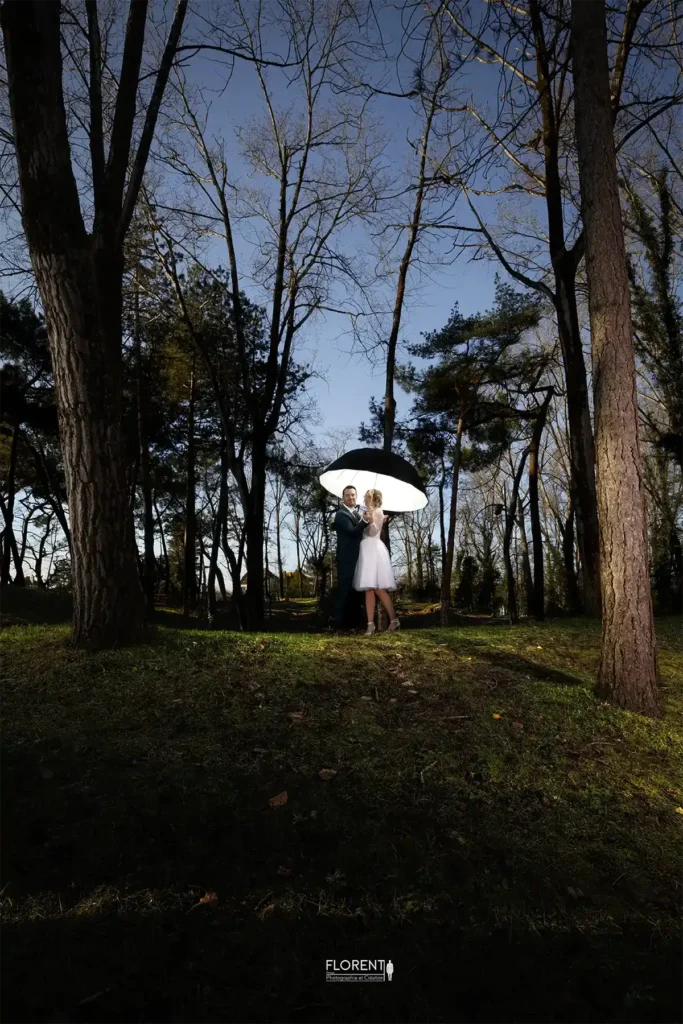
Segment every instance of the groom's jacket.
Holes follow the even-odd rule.
[[[358,509],[352,510],[344,506],[337,511],[334,520],[333,527],[337,535],[337,561],[340,575],[353,573],[358,559],[360,544],[364,531],[369,525],[362,517]]]

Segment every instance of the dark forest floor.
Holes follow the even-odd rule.
[[[680,909],[683,830],[683,649],[680,619],[658,622],[666,715],[656,722],[607,706],[592,695],[600,627],[589,621],[552,621],[542,625],[429,627],[366,639],[284,629],[253,635],[161,626],[155,640],[142,647],[89,656],[68,648],[68,624],[30,624],[26,607],[2,633],[4,688],[3,763],[3,1021],[234,1022],[554,1022],[679,1021],[681,1017]],[[390,958],[396,967],[392,983],[326,985],[326,959]],[[288,800],[271,808],[270,799],[284,793]]]

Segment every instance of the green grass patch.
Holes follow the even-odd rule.
[[[658,622],[665,716],[653,721],[604,705],[591,693],[600,640],[597,624],[579,620],[539,625],[417,629],[367,639],[283,631],[254,635],[163,627],[149,646],[91,655],[68,649],[68,625],[11,625],[3,634],[5,841],[3,893],[5,1020],[142,1021],[666,1021],[678,1019],[683,781],[683,646],[679,621]],[[325,985],[325,959],[365,956],[393,959],[395,979],[387,985]],[[288,801],[275,809],[268,801],[285,791]]]

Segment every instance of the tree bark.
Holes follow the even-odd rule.
[[[251,464],[251,481],[245,526],[247,553],[246,559],[247,579],[247,588],[245,602],[246,628],[251,631],[263,629],[265,619],[264,596],[264,524],[265,502],[266,462],[265,445],[254,437]]]
[[[529,8],[536,49],[537,83],[542,121],[548,226],[548,242],[555,283],[553,297],[556,313],[565,374],[572,482],[576,503],[577,536],[582,568],[585,610],[592,615],[600,615],[599,541],[594,444],[590,414],[588,389],[576,298],[576,275],[582,252],[582,245],[567,251],[565,238],[563,198],[560,170],[560,141],[558,133],[558,116],[554,106],[547,45],[539,0],[530,0]]]
[[[597,693],[621,706],[648,714],[659,713],[658,673],[648,559],[645,498],[640,445],[630,294],[613,132],[608,65],[605,0],[588,3],[572,0],[572,42],[577,146],[586,250],[592,346],[598,494],[603,602],[602,645]]]
[[[218,576],[222,596],[225,601],[225,586],[218,565],[218,558],[224,521],[227,515],[228,501],[228,464],[225,438],[223,437],[221,451],[219,500],[214,525],[210,558],[208,580],[208,615],[210,624],[215,619],[216,609],[215,583]]]
[[[451,607],[451,584],[454,553],[460,466],[461,462],[462,438],[464,423],[461,415],[457,427],[455,448],[453,458],[451,500],[449,514],[449,524],[445,563],[442,568],[441,607],[441,624],[447,626]]]
[[[165,595],[168,597],[171,587],[171,574],[170,561],[167,548],[164,529],[161,514],[153,497],[153,506],[158,525],[164,562],[164,587]]]
[[[294,516],[295,541],[297,560],[297,567],[299,587],[299,598],[303,598],[303,580],[302,573],[301,550],[300,525],[300,511],[297,509]]]
[[[276,536],[277,558],[278,570],[279,592],[279,597],[281,601],[285,599],[285,592],[284,573],[281,542],[281,512],[282,492],[276,493],[276,505],[275,509],[276,515]]]
[[[44,533],[41,537],[35,564],[35,570],[36,582],[39,588],[43,589],[46,586],[42,576],[42,566],[45,555],[45,547],[51,531],[53,514],[52,512],[47,515],[47,520]]]
[[[539,410],[534,422],[529,453],[528,487],[529,491],[529,504],[533,551],[533,587],[530,614],[538,621],[543,621],[545,604],[543,544],[539,504],[539,460],[540,444],[553,391],[549,390],[547,395]]]
[[[5,527],[2,552],[2,561],[0,577],[0,585],[6,586],[11,582],[10,569],[13,553],[17,576],[15,582],[24,582],[22,566],[18,558],[13,522],[14,516],[15,482],[18,453],[18,447],[21,429],[18,423],[14,426],[11,444],[7,483],[7,502],[3,507],[5,522]]]
[[[142,361],[141,339],[139,325],[139,293],[136,280],[134,301],[136,360],[136,386],[139,462],[141,473],[141,485],[143,500],[143,518],[144,546],[142,583],[147,605],[147,615],[153,614],[155,595],[156,558],[154,551],[154,515],[150,466],[149,445],[147,428],[146,393]]]
[[[85,230],[72,166],[63,95],[60,26],[61,4],[28,0],[5,0],[0,10],[5,45],[10,102],[21,192],[23,225],[45,313],[52,358],[71,525],[74,608],[72,643],[87,647],[109,647],[137,641],[145,635],[145,603],[137,572],[133,523],[128,501],[121,419],[121,293],[123,266],[122,243],[131,218],[173,52],[164,53],[164,76],[160,70],[155,88],[156,108],[150,107],[135,164],[124,207],[123,198],[138,83],[140,36],[144,37],[146,4],[131,5],[110,152],[104,181],[95,181],[95,228],[92,237]],[[185,3],[173,23],[180,33]],[[94,123],[94,142],[99,158],[101,142]],[[96,89],[90,91],[94,111],[97,107]]]
[[[571,485],[575,496],[575,512],[577,539],[581,564],[584,610],[588,615],[599,616],[601,608],[600,577],[600,549],[597,496],[595,477],[595,448],[590,413],[587,381],[579,323],[575,286],[576,269],[564,266],[561,255],[555,270],[556,300],[555,305],[565,373],[568,425],[569,429]]]
[[[506,519],[505,524],[503,550],[506,570],[508,618],[511,625],[518,624],[519,618],[516,595],[515,572],[511,556],[511,544],[515,522],[515,514],[517,507],[520,484],[529,450],[527,447],[522,455],[514,477],[511,499],[505,510]]]
[[[183,615],[188,616],[192,610],[197,608],[196,538],[197,529],[196,510],[196,454],[195,431],[195,393],[196,389],[195,362],[193,355],[190,377],[190,391],[188,415],[187,462],[186,479],[185,527],[184,536],[183,602]]]
[[[522,553],[522,568],[524,581],[526,600],[526,609],[527,615],[531,615],[531,609],[533,605],[533,582],[526,529],[524,509],[522,500],[518,499],[518,516]]]

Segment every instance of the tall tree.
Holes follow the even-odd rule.
[[[585,610],[593,615],[600,612],[598,521],[589,389],[582,344],[576,277],[585,251],[585,239],[576,221],[576,181],[569,43],[570,33],[570,0],[522,0],[475,5],[464,0],[447,0],[446,6],[458,36],[458,53],[466,52],[473,63],[489,65],[499,103],[492,112],[484,88],[466,106],[475,130],[465,147],[458,138],[454,143],[452,181],[462,190],[475,218],[474,236],[518,281],[552,299],[563,356],[569,436],[572,497],[581,563]],[[683,89],[661,72],[662,62],[674,67],[680,50],[680,19],[675,14],[643,19],[649,0],[619,0],[610,6],[610,35],[618,41],[612,49],[611,112],[619,131],[619,145],[626,151],[638,133],[652,127],[683,100]],[[488,226],[471,197],[497,196],[498,212],[496,228]],[[546,224],[537,224],[538,198],[545,204]],[[442,227],[452,230],[457,226],[443,222]]]
[[[613,131],[608,61],[605,0],[572,1],[572,43],[577,145],[586,251],[593,370],[597,471],[603,593],[602,646],[597,692],[626,708],[651,714],[657,713],[659,705],[657,660],[648,561],[645,499],[636,392],[636,374],[628,273]]]
[[[71,522],[74,600],[73,644],[103,647],[139,640],[144,631],[145,603],[138,575],[122,436],[122,284],[124,269],[123,245],[141,185],[164,91],[186,14],[187,0],[178,0],[136,150],[133,144],[148,12],[148,0],[132,0],[129,8],[108,152],[104,152],[106,131],[103,86],[107,60],[101,47],[97,0],[86,0],[90,65],[88,83],[92,200],[95,207],[91,232],[86,227],[71,153],[64,95],[61,39],[63,4],[28,0],[4,0],[0,12],[7,64],[8,87],[21,194],[22,221],[47,321],[54,372]]]
[[[281,438],[294,367],[293,353],[303,328],[317,312],[347,306],[358,282],[357,267],[339,238],[344,229],[374,215],[383,172],[379,165],[379,148],[372,138],[365,103],[336,102],[334,88],[358,27],[353,5],[312,0],[306,4],[283,2],[276,40],[283,52],[293,54],[298,71],[289,78],[261,66],[262,54],[271,48],[261,6],[236,4],[232,10],[254,67],[254,86],[264,114],[240,135],[244,154],[260,187],[235,189],[227,149],[211,130],[206,102],[179,75],[177,85],[178,114],[187,148],[175,131],[168,145],[169,164],[191,191],[186,205],[201,201],[200,236],[205,237],[207,224],[226,247],[227,284],[233,303],[235,371],[239,374],[241,393],[250,410],[248,439],[240,436],[231,403],[217,391],[229,452],[249,447],[249,475],[236,459],[230,467],[240,489],[246,534],[247,589],[245,602],[249,629],[260,629],[264,618],[264,519],[269,447]],[[249,279],[267,304],[265,350],[260,350],[255,368],[250,363],[250,319],[241,287]],[[164,265],[182,303],[174,260],[169,256],[180,249],[176,238],[166,231]],[[255,252],[254,264],[248,270],[238,233],[242,223],[249,223],[249,249]]]
[[[403,387],[417,395],[414,414],[436,418],[440,433],[448,435],[447,460],[451,468],[451,496],[442,570],[441,613],[443,623],[447,622],[450,610],[455,544],[459,479],[466,455],[468,468],[478,468],[493,460],[508,444],[508,425],[518,412],[506,394],[506,389],[521,391],[534,386],[527,382],[538,377],[538,361],[519,345],[526,332],[537,325],[541,316],[541,307],[537,299],[515,292],[510,286],[497,283],[494,308],[490,311],[465,318],[456,307],[446,325],[441,330],[428,333],[423,343],[411,347],[411,352],[422,358],[437,359],[436,363],[424,371],[402,370],[400,379]],[[469,442],[468,451],[464,450],[464,440]]]

